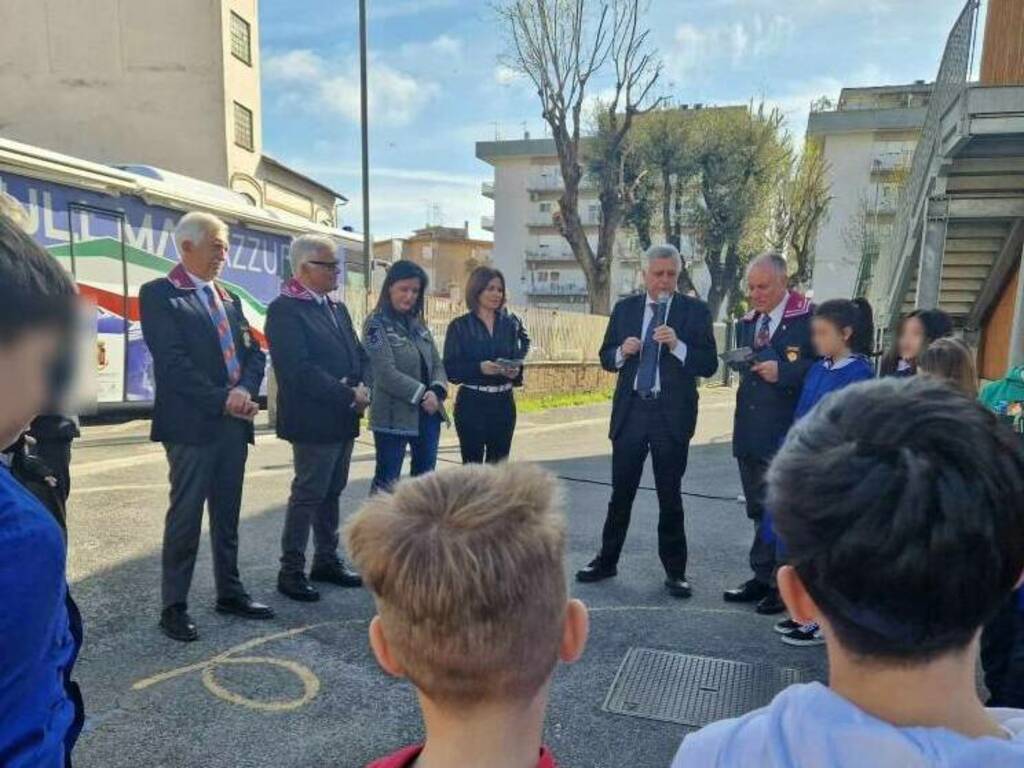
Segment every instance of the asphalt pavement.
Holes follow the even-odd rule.
[[[374,606],[366,591],[324,587],[320,603],[300,605],[274,592],[281,527],[291,474],[290,447],[268,434],[260,435],[249,457],[240,533],[240,570],[249,592],[278,611],[272,622],[249,622],[216,614],[208,542],[201,545],[189,607],[202,633],[199,642],[180,645],[158,632],[160,541],[167,500],[166,465],[161,447],[140,440],[142,424],[89,428],[74,456],[72,497],[69,504],[70,580],[85,619],[86,641],[75,673],[84,692],[89,719],[74,760],[78,768],[192,767],[215,768],[359,768],[374,758],[423,737],[415,696],[408,684],[385,677],[371,657],[365,634]],[[561,765],[572,768],[667,766],[686,730],[683,726],[604,712],[601,707],[626,653],[635,646],[796,669],[807,679],[824,679],[824,649],[796,649],[780,644],[770,628],[774,620],[722,602],[721,591],[744,580],[751,527],[736,499],[741,487],[729,447],[733,403],[730,389],[705,390],[683,490],[699,495],[685,498],[693,599],[677,600],[664,593],[656,539],[657,510],[654,492],[640,491],[617,579],[595,585],[573,585],[573,593],[589,605],[592,615],[591,643],[579,664],[558,669],[553,683],[545,738]],[[520,420],[512,459],[538,461],[563,478],[570,527],[567,577],[595,554],[609,494],[610,446],[607,438],[608,404],[525,415]],[[356,448],[350,485],[343,497],[343,516],[353,512],[367,494],[374,463],[368,434]],[[453,429],[442,441],[441,463],[459,461]]]

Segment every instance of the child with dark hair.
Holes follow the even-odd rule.
[[[84,721],[81,695],[71,673],[82,641],[81,617],[68,591],[66,580],[66,549],[60,526],[48,510],[15,477],[10,467],[0,460],[0,764],[7,768],[54,768],[71,764],[70,756]],[[75,312],[75,286],[63,268],[5,215],[0,214],[0,451],[15,443],[46,404],[59,400],[66,382],[62,372],[62,352],[71,342]]]
[[[789,686],[770,705],[738,719],[719,722],[685,738],[673,768],[747,766],[786,768],[810,765],[833,768],[922,768],[940,765],[950,768],[1024,765],[1024,710],[985,709],[978,696],[974,673],[981,628],[1005,601],[1024,572],[1024,450],[1016,436],[985,409],[941,383],[923,377],[906,382],[887,380],[858,384],[828,399],[792,429],[768,476],[769,499],[790,561],[778,573],[780,591],[794,618],[822,623],[829,657],[829,688],[817,683]]]
[[[869,357],[873,350],[874,328],[872,307],[865,299],[858,298],[853,300],[834,299],[817,306],[812,319],[812,343],[820,360],[809,370],[795,412],[796,419],[801,419],[828,395],[860,381],[870,380],[875,376]],[[775,628],[785,644],[804,647],[824,644],[824,639],[817,623],[802,624],[791,617],[776,623]],[[779,546],[778,562],[785,562],[785,554]]]
[[[953,323],[951,317],[940,309],[913,310],[901,321],[896,342],[883,356],[880,366],[880,372],[883,377],[907,377],[916,374],[919,357],[933,341],[951,336],[953,332]]]

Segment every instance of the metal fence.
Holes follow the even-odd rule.
[[[534,362],[597,362],[599,350],[608,321],[608,317],[525,307],[510,307],[510,311],[521,319],[531,339],[531,346],[528,360]],[[437,342],[439,349],[443,347],[445,333],[450,322],[467,311],[463,302],[437,297],[427,296],[425,312],[427,322]],[[357,328],[361,330],[365,315],[365,295],[360,289],[347,289],[344,298]],[[375,305],[378,296],[370,294],[369,307]]]
[[[877,266],[867,272],[871,275],[870,295],[877,310],[888,317],[891,308],[901,306],[903,297],[898,295],[904,288],[906,275],[913,266],[912,254],[908,253],[907,244],[913,226],[918,220],[918,210],[929,185],[940,144],[939,130],[942,117],[966,89],[972,61],[975,28],[980,0],[968,0],[950,32],[931,96],[920,138],[914,153],[909,175],[900,193],[894,227],[888,246],[879,256]]]

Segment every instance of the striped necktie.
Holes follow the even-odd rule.
[[[770,325],[771,319],[769,315],[765,314],[761,317],[755,341],[755,348],[762,349],[768,346],[771,342],[771,338]]]
[[[238,360],[230,325],[223,305],[217,300],[211,287],[207,284],[202,290],[205,297],[208,310],[216,328],[223,357],[228,376],[229,383],[232,387],[237,385],[241,377],[241,368]]]

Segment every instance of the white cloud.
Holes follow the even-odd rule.
[[[310,80],[323,76],[324,62],[316,53],[307,49],[297,49],[281,54],[269,56],[262,61],[263,75],[269,80],[275,80],[287,82]]]
[[[358,63],[354,58],[339,67],[334,67],[313,51],[299,49],[265,59],[264,70],[268,81],[287,85],[291,89],[282,95],[291,103],[301,103],[313,110],[325,108],[354,123],[360,122],[360,96]],[[411,123],[440,91],[439,85],[430,81],[418,79],[381,61],[378,56],[371,55],[369,63],[369,106],[371,121],[390,126],[403,126]]]
[[[493,75],[495,83],[502,86],[514,85],[522,82],[527,79],[521,72],[506,65],[499,65],[495,67]]]
[[[793,39],[796,24],[789,17],[778,14],[766,15],[755,13],[746,20],[700,27],[690,23],[681,24],[676,28],[674,38],[675,45],[666,52],[666,63],[668,68],[676,77],[718,67],[728,60],[733,69],[743,68],[781,49]]]
[[[461,39],[446,34],[442,34],[427,42],[404,43],[399,50],[401,56],[415,63],[421,62],[425,57],[444,57],[448,59],[459,59],[463,56],[464,45]]]

